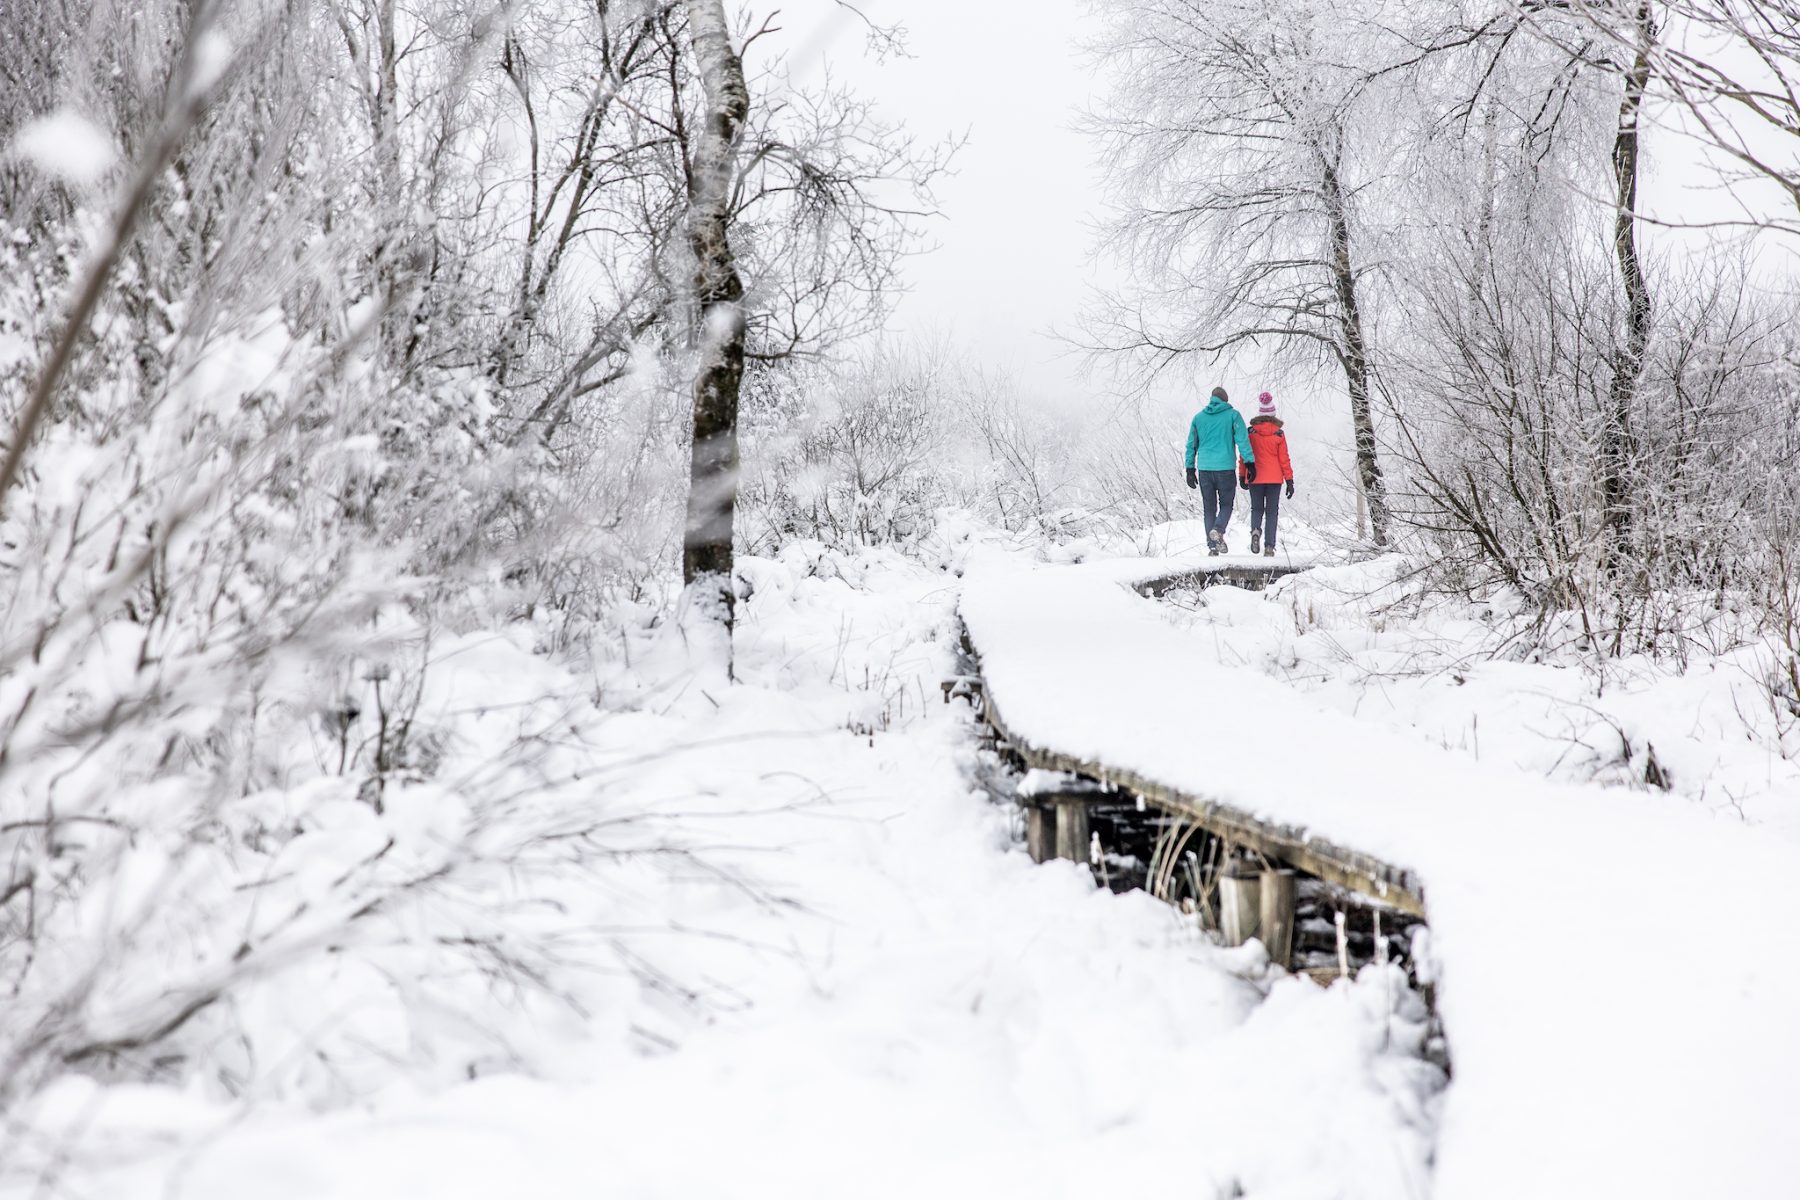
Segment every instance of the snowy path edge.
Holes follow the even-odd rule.
[[[995,556],[970,562],[958,611],[980,656],[988,693],[1014,735],[1067,757],[1136,776],[1349,846],[1416,872],[1429,899],[1441,1004],[1457,1068],[1440,1122],[1436,1185],[1439,1197],[1788,1195],[1800,1156],[1782,1115],[1800,1109],[1800,965],[1778,954],[1786,939],[1768,884],[1800,876],[1800,850],[1675,798],[1548,782],[1501,764],[1475,761],[1317,707],[1260,671],[1227,666],[1199,632],[1179,630],[1132,589],[1144,580],[1196,565],[1181,559],[1130,559],[1028,568]],[[1283,737],[1283,789],[1270,795],[1267,768],[1242,748],[1217,742],[1209,714],[1221,705],[1246,705]]]

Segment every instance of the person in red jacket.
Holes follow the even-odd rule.
[[[1277,416],[1275,403],[1271,393],[1264,391],[1258,397],[1258,413],[1249,423],[1249,436],[1254,454],[1253,476],[1248,480],[1251,505],[1250,553],[1255,554],[1260,549],[1265,556],[1273,557],[1275,553],[1279,507],[1284,487],[1286,497],[1290,499],[1294,496],[1294,476],[1282,422]]]

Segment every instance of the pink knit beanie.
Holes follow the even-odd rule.
[[[1273,396],[1270,392],[1264,391],[1259,394],[1258,399],[1259,404],[1258,415],[1265,416],[1273,416],[1277,413]]]

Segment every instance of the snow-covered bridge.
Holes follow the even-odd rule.
[[[1435,1185],[1439,1197],[1649,1195],[1789,1196],[1800,1173],[1800,1145],[1789,1120],[1800,1107],[1800,971],[1780,890],[1800,875],[1800,850],[1669,796],[1554,783],[1492,759],[1482,761],[1317,705],[1296,689],[1232,662],[1216,642],[1169,620],[1163,607],[1139,594],[1178,573],[1236,568],[1230,561],[1132,560],[1030,568],[996,558],[971,567],[959,607],[995,719],[1031,764],[1114,781],[1154,803],[1238,828],[1240,841],[1310,872],[1429,914],[1437,995],[1456,1066],[1440,1123]]]

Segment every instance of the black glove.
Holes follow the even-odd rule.
[[[1285,485],[1285,498],[1292,500],[1295,491],[1294,480],[1288,479]]]
[[[1188,467],[1185,472],[1186,484],[1189,489],[1196,489],[1198,484],[1196,468]]]

